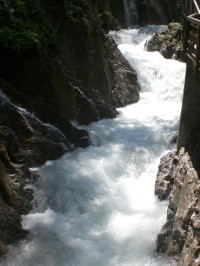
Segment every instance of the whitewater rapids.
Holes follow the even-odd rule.
[[[156,31],[156,27],[151,26],[140,29],[125,30],[110,33],[115,39],[121,51],[138,74],[138,80],[141,88],[140,99],[138,103],[119,109],[119,114],[116,119],[101,120],[88,126],[87,129],[90,133],[92,145],[86,149],[79,149],[65,155],[59,160],[48,162],[39,170],[42,176],[34,190],[35,197],[33,210],[29,215],[23,216],[23,227],[31,232],[27,239],[12,247],[12,252],[0,265],[19,266],[164,266],[174,265],[172,260],[156,256],[156,236],[164,223],[166,215],[167,202],[159,202],[154,195],[154,185],[160,157],[172,148],[170,141],[177,133],[180,113],[185,71],[185,64],[172,60],[166,60],[157,52],[146,52],[144,48],[146,41]]]

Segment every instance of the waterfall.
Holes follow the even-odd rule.
[[[128,28],[136,24],[137,22],[138,17],[137,10],[136,1],[134,0],[124,0],[124,9],[125,19],[126,25]]]
[[[159,202],[154,195],[154,184],[160,157],[172,148],[169,140],[177,133],[185,70],[185,64],[172,60],[166,60],[157,52],[145,52],[144,46],[149,37],[158,29],[154,26],[140,29],[124,30],[110,34],[118,41],[118,46],[131,65],[136,69],[141,89],[141,98],[138,103],[118,109],[119,115],[114,119],[106,119],[90,124],[87,129],[92,137],[93,145],[85,149],[80,149],[66,154],[59,160],[48,162],[42,167],[38,169],[41,173],[41,177],[36,185],[34,203],[35,207],[30,214],[22,217],[24,228],[30,231],[28,238],[12,247],[12,253],[1,262],[1,266],[50,266],[160,266],[171,266],[176,264],[168,258],[156,256],[156,236],[164,223],[166,216],[167,202]]]
[[[45,123],[43,122],[33,113],[28,112],[26,109],[20,107],[16,107],[16,108],[26,122],[27,126],[31,132],[32,132],[34,137],[48,141],[54,141],[60,143],[64,145],[64,143],[67,144],[68,147],[71,148],[71,144],[69,142],[66,138],[62,131],[58,128],[48,123]]]

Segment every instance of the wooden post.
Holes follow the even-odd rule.
[[[200,69],[199,71],[200,65],[200,25],[198,28],[198,35],[197,44],[196,53],[195,72],[195,76],[199,77],[197,76],[199,76]]]
[[[189,10],[189,0],[187,0],[186,5],[186,13],[188,16]]]
[[[187,50],[189,36],[190,24],[190,23],[186,18],[184,26],[185,28],[184,33],[185,31],[184,36],[184,42],[183,40],[184,51],[186,54]]]

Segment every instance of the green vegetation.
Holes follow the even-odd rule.
[[[110,11],[104,11],[104,12],[99,14],[98,16],[101,26],[106,30],[108,30],[110,27],[110,25],[117,25],[118,22],[117,21],[112,15]]]
[[[92,10],[91,9],[91,5],[89,0],[65,0],[65,10],[67,18],[71,21],[77,24],[81,24],[86,25],[89,23],[88,16],[88,11]]]
[[[7,47],[17,51],[18,52],[25,52],[36,48],[41,49],[42,47],[53,46],[56,44],[58,39],[54,29],[49,23],[41,14],[39,7],[31,0],[12,0],[10,4],[6,4],[5,2],[0,1],[0,43],[5,47]]]
[[[165,42],[167,44],[172,44],[173,42],[177,42],[177,40],[180,40],[183,33],[183,25],[179,23],[170,23],[168,27],[168,31],[167,34],[161,35],[161,40]]]

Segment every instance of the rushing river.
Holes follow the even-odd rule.
[[[156,256],[156,236],[164,223],[166,214],[167,202],[159,202],[154,195],[154,184],[160,157],[173,147],[169,141],[177,133],[185,71],[185,64],[172,60],[166,60],[157,52],[146,52],[144,48],[146,40],[154,33],[155,26],[134,30],[123,30],[117,33],[111,33],[117,41],[119,48],[137,72],[141,90],[141,98],[138,103],[119,109],[119,114],[117,118],[112,120],[102,120],[87,127],[90,132],[92,145],[86,149],[80,149],[65,155],[59,160],[48,162],[40,169],[42,176],[35,190],[35,207],[31,214],[23,217],[23,227],[31,231],[28,238],[12,248],[12,252],[0,265],[19,266],[158,266],[168,266],[174,263],[166,258]]]

